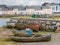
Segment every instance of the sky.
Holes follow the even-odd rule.
[[[52,2],[56,3],[60,3],[60,0],[0,0],[0,5],[4,4],[5,5],[40,5],[44,3],[45,2],[47,2],[52,3]]]

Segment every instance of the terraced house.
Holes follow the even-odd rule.
[[[42,9],[42,7],[40,6],[27,6],[26,9],[26,14],[40,14],[40,13]]]
[[[43,5],[41,6],[27,6],[26,9],[27,14],[52,14],[51,8],[52,7]]]
[[[11,14],[15,15],[16,13],[16,15],[23,14],[30,14],[28,15],[35,14],[60,14],[60,4],[56,3],[45,3],[40,6],[12,6],[0,5],[0,15],[6,14],[13,15]]]
[[[25,8],[22,6],[8,6],[9,9],[5,14],[13,15],[11,14],[15,15],[13,14],[19,15],[20,14],[24,14],[25,10],[24,12]]]

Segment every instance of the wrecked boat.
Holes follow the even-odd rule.
[[[11,36],[11,38],[13,41],[24,42],[37,42],[46,41],[50,41],[51,39],[51,34],[43,34],[45,35],[41,34],[30,34],[32,35],[23,34],[18,31],[14,32],[16,34],[14,36]],[[17,32],[18,33],[16,33],[16,32]]]

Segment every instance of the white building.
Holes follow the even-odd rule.
[[[4,15],[5,13],[5,11],[0,11],[0,15]]]
[[[52,14],[51,7],[49,6],[30,6],[26,8],[26,10],[27,14]]]
[[[52,9],[53,14],[60,14],[60,4],[56,3],[51,3],[50,5],[51,7],[51,11]]]
[[[48,14],[46,15],[51,14],[60,14],[60,4],[56,3],[45,3],[41,6],[8,6],[8,7],[4,5],[0,5],[0,15],[7,14],[11,15],[16,14],[16,15],[23,14],[31,15],[32,14]]]
[[[26,14],[26,11],[24,10],[20,10],[22,11],[17,11],[18,16],[20,14]]]
[[[29,14],[42,14],[40,13],[41,11],[41,6],[27,6],[26,9],[26,13]]]
[[[4,12],[8,9],[6,5],[0,5],[0,15],[2,15],[6,13]]]
[[[40,13],[45,14],[52,14],[52,11],[50,6],[42,6],[42,12]]]

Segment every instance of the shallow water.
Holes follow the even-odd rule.
[[[11,20],[9,19],[11,18],[0,18],[0,27],[5,26],[7,21]]]

